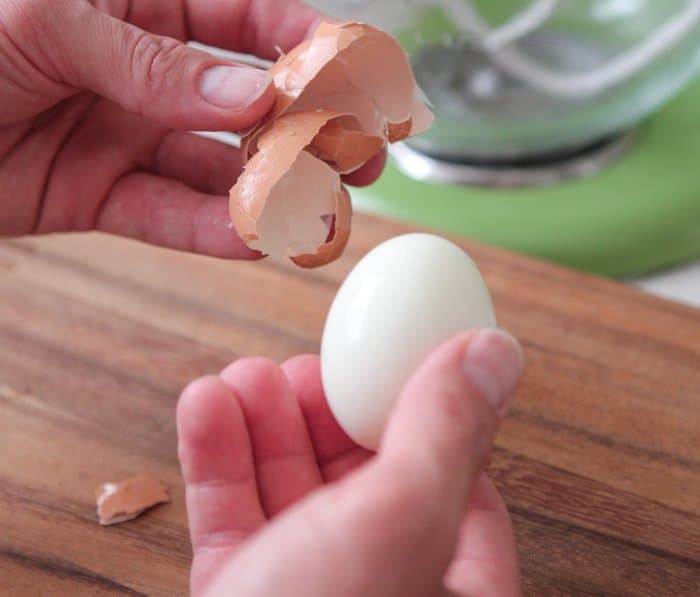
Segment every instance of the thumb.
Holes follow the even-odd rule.
[[[88,89],[120,105],[127,110],[138,113],[172,128],[199,130],[241,130],[255,124],[274,104],[274,92],[269,74],[262,70],[230,63],[189,47],[175,39],[154,35],[110,16],[84,3],[69,16],[70,22],[65,29],[58,24],[50,28],[56,32],[53,51],[66,66],[68,82],[77,87]]]
[[[523,363],[522,349],[513,337],[499,330],[484,329],[470,332],[449,341],[434,352],[406,385],[389,422],[380,451],[379,463],[401,473],[400,477],[417,480],[425,490],[447,507],[453,507],[455,515],[461,515],[473,481],[480,472],[491,449],[500,418],[509,405],[521,374]]]

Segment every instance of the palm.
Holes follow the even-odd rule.
[[[327,582],[341,596],[336,570],[362,559],[362,572],[377,588],[386,577],[386,587],[393,587],[411,577],[411,567],[419,574],[411,585],[412,595],[430,595],[428,582],[441,584],[446,566],[451,560],[454,583],[466,590],[499,586],[503,595],[517,594],[517,565],[508,515],[495,489],[484,476],[477,484],[456,551],[451,529],[437,533],[439,545],[435,541],[437,519],[428,513],[429,525],[424,525],[420,513],[406,510],[407,497],[389,480],[377,483],[371,453],[353,443],[335,422],[322,393],[318,357],[299,357],[279,367],[260,359],[235,362],[217,378],[204,378],[188,389],[179,406],[180,457],[187,486],[188,515],[195,556],[191,580],[194,594],[199,594],[221,575],[241,575],[231,567],[247,571],[261,562],[278,561],[273,551],[281,548],[291,570],[309,569],[319,562],[329,579],[312,579],[316,588]],[[360,514],[349,505],[364,497],[371,501],[373,494],[381,495],[376,506]],[[315,594],[307,584],[295,586],[286,582],[286,595]],[[402,565],[393,571],[385,564],[400,553]],[[385,590],[382,595],[410,593]],[[416,565],[416,545],[419,549],[420,566]],[[293,582],[299,581],[299,573],[291,572]],[[430,546],[430,554],[423,553],[423,545]],[[262,571],[258,574],[274,576],[274,572]]]
[[[226,257],[249,256],[233,231],[225,226],[228,216],[226,192],[240,172],[240,157],[236,149],[184,132],[172,130],[124,110],[112,103],[88,93],[80,93],[27,121],[0,129],[0,146],[12,146],[12,152],[0,161],[0,177],[12,175],[20,188],[8,198],[18,206],[6,206],[14,215],[10,234],[44,233],[62,231],[99,229],[145,240],[151,243]],[[11,143],[19,135],[21,140]]]

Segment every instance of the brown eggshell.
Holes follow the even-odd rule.
[[[269,116],[272,120],[286,111],[290,106],[306,89],[310,82],[314,80],[327,65],[337,58],[338,53],[346,49],[357,37],[354,23],[350,22],[334,23],[321,23],[317,28],[312,38],[301,43],[271,66],[270,73],[278,92],[275,106]]]
[[[247,163],[243,172],[230,192],[230,210],[233,224],[242,240],[246,242],[259,239],[256,224],[264,208],[267,198],[274,187],[290,169],[303,149],[309,144],[325,124],[335,116],[330,113],[319,111],[287,116],[277,120],[258,139],[256,145],[257,152]]]
[[[336,116],[330,112],[317,111],[285,115],[275,120],[259,138],[257,152],[246,165],[245,169],[230,194],[230,210],[233,223],[239,235],[250,247],[279,259],[298,258],[308,267],[322,265],[338,257],[346,244],[341,242],[345,232],[337,227],[347,225],[345,197],[339,174],[324,162],[306,150],[321,129]]]
[[[392,143],[407,138],[410,134],[413,124],[412,118],[410,118],[405,121],[400,123],[387,123],[385,134],[389,142]]]
[[[146,510],[158,504],[171,502],[166,485],[161,480],[143,475],[139,475],[116,483],[106,483],[97,488],[96,493],[97,514],[100,524],[106,526],[120,523],[136,518]]]
[[[358,114],[365,133],[378,137],[384,135],[388,129],[394,132],[391,142],[399,141],[427,130],[432,123],[433,115],[422,100],[406,53],[391,35],[365,24],[347,22],[319,25],[312,39],[305,41],[273,65],[270,70],[277,92],[276,104],[264,120],[244,140],[244,156],[254,153],[254,140],[268,124],[280,115],[289,112],[322,109],[341,114]],[[406,121],[412,121],[412,128],[405,125]]]
[[[352,206],[349,193],[345,187],[341,186],[340,193],[337,194],[337,202],[335,220],[333,223],[331,235],[326,243],[320,247],[314,254],[308,254],[300,255],[291,258],[294,263],[303,268],[314,268],[324,265],[333,261],[342,254],[349,240],[351,230],[352,210]]]
[[[370,136],[359,130],[359,124],[355,118],[345,117],[340,117],[330,121],[321,129],[312,142],[309,151],[327,163],[341,174],[346,174],[357,170],[383,149],[385,145],[384,139],[380,137]]]
[[[312,37],[281,58],[270,70],[277,93],[275,106],[261,122],[240,141],[246,169],[230,192],[231,219],[240,237],[251,248],[277,258],[290,259],[300,267],[316,267],[336,259],[342,252],[349,238],[352,210],[349,196],[338,175],[354,172],[384,150],[387,144],[405,139],[430,127],[433,117],[417,84],[406,53],[394,38],[380,30],[362,23],[346,22],[320,25]]]

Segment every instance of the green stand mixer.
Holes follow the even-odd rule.
[[[372,187],[352,191],[356,209],[404,220],[600,274],[621,277],[644,274],[700,256],[700,82],[692,82],[700,67],[700,0],[600,0],[472,1],[465,0],[357,1],[311,2],[339,17],[371,22],[395,34],[409,53],[418,81],[436,110],[436,123],[428,133],[392,149],[390,164],[381,179]]]

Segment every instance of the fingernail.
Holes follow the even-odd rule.
[[[479,331],[469,344],[465,352],[463,366],[464,372],[485,398],[500,414],[504,414],[510,404],[522,372],[524,359],[521,346],[513,336],[501,330],[484,329]]]
[[[218,107],[240,111],[251,105],[263,95],[271,81],[270,75],[265,71],[250,67],[234,66],[214,66],[204,71],[199,82],[200,93],[204,100]]]

